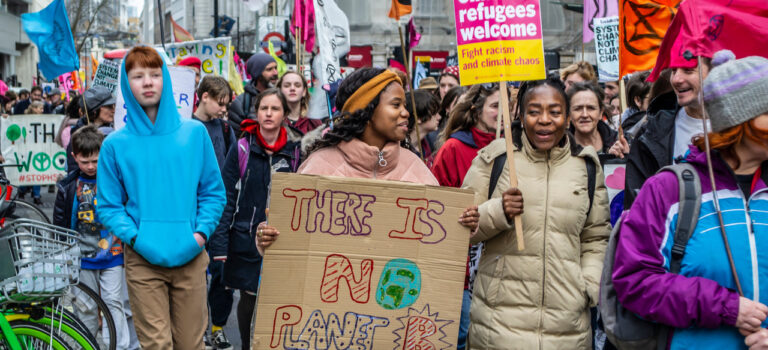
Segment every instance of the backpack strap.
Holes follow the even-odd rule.
[[[701,203],[701,183],[697,170],[689,163],[684,162],[664,167],[658,171],[669,171],[675,174],[677,178],[679,186],[679,195],[678,214],[673,246],[671,251],[670,272],[675,273],[680,273],[681,264],[686,248],[688,241],[698,222]]]
[[[249,147],[249,138],[243,137],[238,140],[238,145],[237,149],[238,153],[238,161],[240,177],[241,179],[245,175],[248,159],[250,145]]]
[[[594,196],[596,185],[596,165],[591,157],[584,157],[585,164],[587,173],[587,181],[588,191],[589,205],[587,213],[587,218],[590,214],[593,204],[594,200]]]
[[[245,119],[249,118],[250,113],[250,109],[252,101],[252,96],[250,93],[246,92],[244,97],[243,100],[243,106],[242,104],[244,114],[243,119]]]
[[[496,187],[502,172],[507,159],[507,153],[502,153],[494,159],[490,177],[489,187],[488,194],[488,199],[491,199],[493,193]]]
[[[490,177],[488,195],[488,199],[491,199],[493,193],[497,185],[507,159],[507,154],[503,153],[495,158],[493,164]],[[587,178],[589,202],[589,208],[587,214],[588,217],[593,204],[596,182],[596,166],[592,158],[584,157],[588,180]]]
[[[226,120],[222,119],[218,119],[220,120],[220,125],[222,129],[222,134],[224,139],[225,145],[225,155],[227,151],[228,153],[230,146],[231,148],[230,139],[230,128],[229,124]]]

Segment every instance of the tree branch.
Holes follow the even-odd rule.
[[[100,2],[90,16],[87,26],[83,35],[77,47],[77,52],[79,53],[84,45],[86,40],[90,35],[91,28],[96,18],[100,13],[104,7],[105,7],[109,0],[101,0]],[[84,0],[87,1],[89,0]]]

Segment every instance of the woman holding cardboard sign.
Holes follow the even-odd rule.
[[[326,175],[410,182],[438,186],[437,181],[423,162],[415,154],[399,145],[407,137],[409,113],[406,108],[406,96],[400,78],[392,71],[374,68],[364,68],[354,72],[340,84],[336,101],[336,107],[343,112],[334,124],[334,128],[325,134],[299,169],[299,174]],[[479,218],[476,206],[471,206],[459,217],[459,222],[472,230],[476,229]]]
[[[485,246],[474,285],[468,341],[468,349],[592,349],[589,306],[596,306],[604,252],[610,231],[607,196],[597,154],[592,148],[583,149],[567,134],[569,102],[562,83],[557,78],[523,83],[518,94],[517,121],[513,122],[511,136],[515,148],[514,157],[519,188],[509,188],[509,170],[504,159],[495,184],[491,184],[494,164],[499,156],[506,156],[506,140],[497,140],[479,152],[464,180],[464,187],[474,190],[481,218],[477,232],[471,239],[472,243],[484,242]],[[521,214],[526,248],[519,252],[512,218]],[[489,200],[489,189],[494,187]]]

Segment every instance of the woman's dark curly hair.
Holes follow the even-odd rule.
[[[333,129],[328,131],[311,149],[310,152],[327,147],[333,147],[344,141],[349,141],[362,135],[376,108],[379,102],[379,96],[377,96],[364,108],[353,113],[344,112],[337,117],[334,121]],[[357,70],[343,80],[338,89],[335,104],[337,110],[341,111],[345,103],[352,95],[356,91],[367,82],[385,71],[385,69],[368,67]]]

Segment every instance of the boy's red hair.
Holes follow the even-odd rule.
[[[126,73],[131,71],[134,67],[157,68],[162,68],[163,64],[162,58],[156,50],[147,46],[137,46],[130,51],[125,57],[125,65]]]

